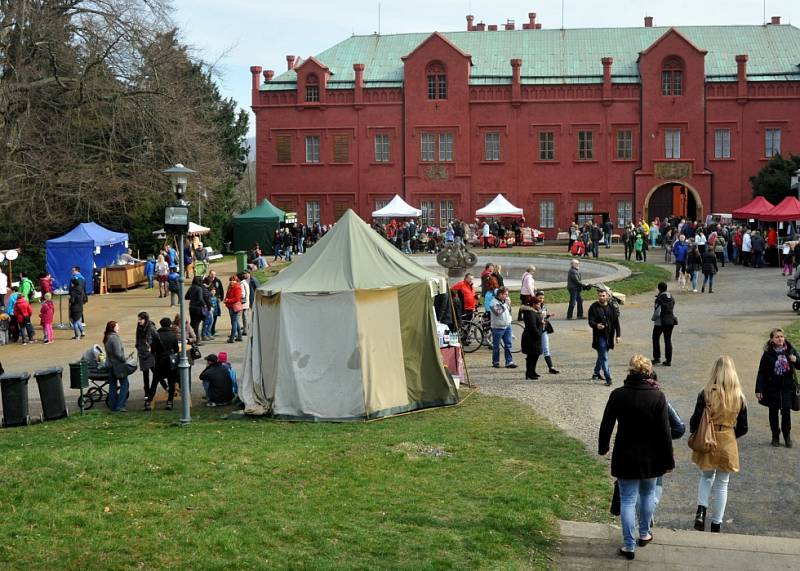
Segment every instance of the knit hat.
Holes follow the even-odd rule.
[[[227,363],[227,352],[219,352],[218,355],[218,361],[221,363]]]

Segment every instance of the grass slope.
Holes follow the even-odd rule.
[[[589,456],[581,445],[515,401],[473,394],[462,405],[365,424],[284,423],[260,420],[221,421],[219,412],[204,408],[192,412],[195,420],[189,427],[174,427],[175,415],[162,411],[146,416],[96,413],[32,427],[4,430],[0,442],[0,567],[4,569],[61,569],[412,568],[416,569],[553,567],[557,518],[605,521],[610,490],[604,466]]]

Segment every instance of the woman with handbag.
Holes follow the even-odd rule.
[[[148,395],[150,391],[150,383],[151,375],[155,375],[154,369],[156,362],[152,347],[154,341],[158,334],[154,323],[151,321],[147,312],[140,312],[138,315],[135,344],[138,356],[139,366],[142,373],[144,393]]]
[[[710,377],[703,389],[698,395],[694,412],[690,420],[690,434],[689,445],[692,450],[692,461],[701,471],[698,487],[698,502],[694,528],[699,531],[704,531],[709,501],[712,497],[710,518],[711,522],[710,531],[719,534],[727,500],[727,492],[730,474],[740,471],[737,439],[748,432],[746,403],[733,361],[730,356],[720,356],[713,366]],[[697,438],[705,433],[712,434],[716,442],[703,451],[703,441],[709,438]]]
[[[115,321],[109,321],[106,326],[103,339],[103,343],[107,359],[109,379],[109,389],[108,406],[114,412],[127,412],[126,405],[129,391],[128,366],[122,341],[119,335],[119,324]]]
[[[642,355],[634,355],[629,361],[629,373],[622,386],[611,392],[601,422],[598,441],[598,453],[603,456],[609,452],[611,436],[616,423],[617,428],[611,464],[611,473],[618,481],[620,496],[620,515],[624,544],[617,553],[629,560],[634,559],[636,545],[643,547],[653,540],[651,525],[657,479],[674,468],[674,462],[667,400],[653,376],[651,361]],[[634,535],[637,501],[639,505],[638,540]]]
[[[660,339],[663,334],[664,340],[664,349],[665,359],[662,366],[671,366],[673,354],[673,350],[671,338],[674,327],[679,323],[674,314],[675,298],[667,291],[668,285],[664,282],[658,283],[658,293],[655,299],[654,311],[652,316],[653,326],[652,338],[653,354],[652,364],[661,363]]]
[[[541,339],[542,354],[548,367],[548,374],[559,374],[560,372],[554,367],[550,350],[549,335],[555,332],[550,319],[555,314],[548,312],[545,303],[545,294],[543,290],[537,290],[535,296],[538,301],[543,321],[543,329]]]
[[[772,436],[772,446],[780,446],[780,434],[783,433],[786,448],[792,447],[791,432],[791,411],[796,394],[797,384],[794,370],[800,368],[800,360],[797,352],[791,344],[785,339],[785,335],[782,329],[776,328],[771,331],[769,340],[766,344],[760,362],[756,382],[755,394],[759,404],[769,407],[769,419]],[[779,412],[781,417],[780,427],[778,420]]]
[[[525,378],[531,380],[535,380],[541,377],[536,371],[537,362],[542,352],[541,340],[543,329],[543,322],[541,310],[538,302],[538,298],[534,298],[530,305],[522,305],[519,310],[518,320],[524,321],[524,330],[521,339],[521,350],[526,356],[526,369]]]
[[[229,286],[227,290],[224,302],[229,311],[231,323],[231,333],[227,342],[232,343],[242,340],[239,318],[243,309],[242,300],[242,290],[240,285],[238,276],[232,275],[229,280]]]
[[[202,333],[201,325],[204,321],[210,309],[211,304],[210,299],[210,292],[203,286],[203,278],[199,276],[195,276],[189,289],[185,295],[185,299],[189,301],[189,311],[191,328],[197,334]],[[197,345],[201,345],[198,340]]]

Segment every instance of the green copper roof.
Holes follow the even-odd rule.
[[[510,58],[523,58],[522,84],[596,83],[602,80],[601,57],[613,56],[613,79],[614,83],[639,82],[637,56],[667,31],[669,27],[637,28],[606,28],[594,29],[449,32],[443,34],[462,51],[472,56],[471,84],[509,84],[511,75]],[[800,29],[790,25],[716,26],[675,27],[679,32],[701,49],[707,50],[705,68],[708,81],[731,81],[737,78],[736,54],[748,54],[748,76],[751,81],[769,81],[800,80]],[[328,83],[329,88],[352,88],[354,81],[353,63],[363,63],[365,87],[401,87],[403,82],[403,57],[413,51],[431,33],[412,33],[392,35],[353,36],[314,56],[330,69],[333,74]],[[262,91],[294,89],[296,75],[294,71],[287,71],[261,87]]]

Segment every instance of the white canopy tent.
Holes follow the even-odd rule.
[[[395,195],[393,199],[384,207],[378,210],[372,212],[373,218],[414,218],[419,217],[423,214],[421,210],[413,207],[403,200],[399,195]]]
[[[477,216],[495,217],[504,216],[523,216],[523,209],[517,207],[510,203],[502,194],[498,194],[491,202],[484,207],[476,211]]]
[[[192,222],[190,222],[188,230],[186,234],[188,236],[198,236],[208,234],[211,230],[211,229]],[[152,232],[152,234],[159,238],[164,238],[167,236],[167,232],[162,227],[162,229]]]

